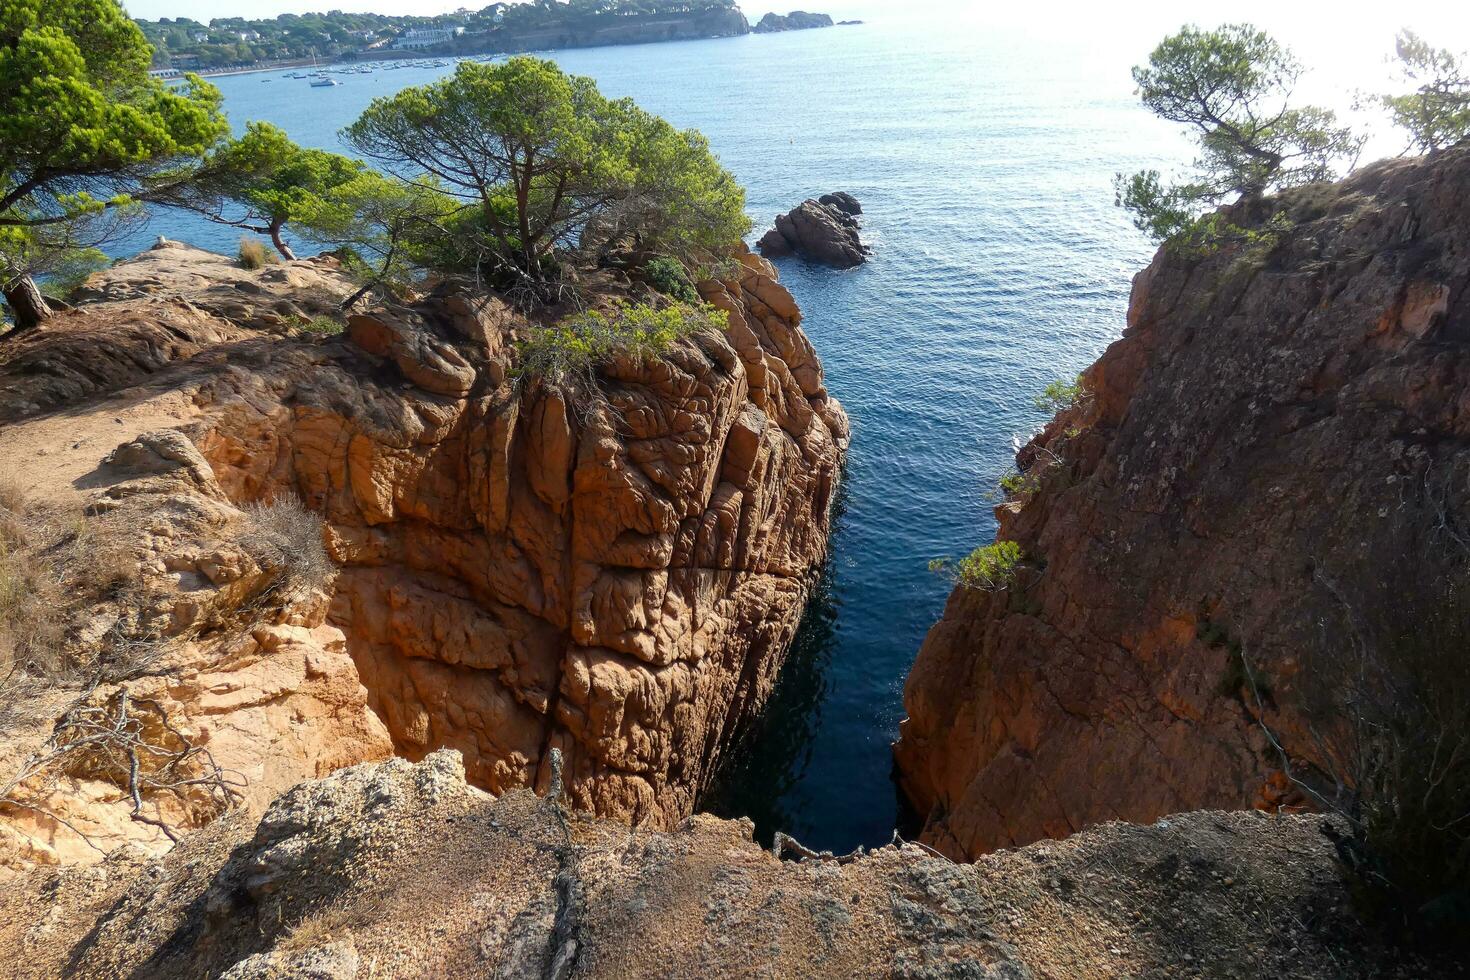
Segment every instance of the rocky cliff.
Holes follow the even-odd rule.
[[[689,815],[735,732],[768,695],[826,546],[828,511],[848,433],[842,409],[828,394],[795,304],[764,261],[748,255],[729,280],[701,284],[703,298],[730,313],[728,330],[679,343],[666,357],[608,364],[594,394],[512,377],[514,339],[533,326],[495,300],[446,287],[416,304],[352,316],[339,337],[303,330],[349,288],[328,258],[245,272],[219,256],[165,244],[94,279],[80,308],[0,351],[0,458],[42,516],[62,508],[86,529],[106,518],[133,591],[76,604],[66,640],[75,648],[148,647],[148,661],[38,704],[27,737],[6,743],[12,761],[67,745],[88,718],[135,731],[145,697],[187,745],[202,750],[259,806],[294,781],[393,752],[415,759],[446,745],[462,752],[472,783],[496,792],[547,783],[550,748],[565,754],[567,796],[574,807],[666,827]],[[93,859],[121,839],[164,848],[163,830],[138,816],[124,767],[85,768],[72,752],[44,779],[13,787],[1,823],[31,861]],[[275,575],[250,535],[295,499],[321,520],[335,573],[248,623]],[[214,811],[189,792],[159,790],[143,802],[142,813],[185,828],[207,822]],[[282,571],[297,564],[305,538],[275,548]],[[106,826],[100,850],[78,839],[86,825]]]
[[[581,817],[519,790],[495,799],[467,785],[456,753],[441,750],[413,766],[401,759],[348,769],[283,793],[258,823],[237,812],[192,835],[165,858],[148,860],[125,848],[97,867],[35,870],[0,889],[0,976],[17,978],[218,977],[234,980],[365,980],[384,977],[799,977],[1048,978],[1291,976],[1304,978],[1415,977],[1450,974],[1374,944],[1349,913],[1326,844],[1310,818],[1244,813],[1194,813],[1146,827],[1109,824],[1073,837],[956,866],[915,844],[896,844],[844,860],[783,861],[751,842],[749,823],[698,815],[667,834]]]
[[[924,840],[957,857],[1070,832],[1107,819],[1149,821],[1174,810],[1202,807],[1273,807],[1289,798],[1281,757],[1269,744],[1263,721],[1301,767],[1334,768],[1309,726],[1308,705],[1323,691],[1343,683],[1366,631],[1442,580],[1461,576],[1470,543],[1470,149],[1462,147],[1432,159],[1378,163],[1338,185],[1305,187],[1228,216],[1263,239],[1202,255],[1162,251],[1134,281],[1127,330],[1083,376],[1081,396],[1021,451],[1019,493],[997,509],[1000,537],[1020,544],[1025,560],[1015,585],[996,593],[957,588],[922,648],[904,691],[907,715],[896,751],[902,786],[925,820]],[[1417,627],[1454,612],[1430,610]]]

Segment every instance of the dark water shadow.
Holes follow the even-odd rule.
[[[764,711],[727,751],[725,761],[699,809],[725,818],[749,817],[755,822],[757,840],[769,844],[776,829],[789,830],[802,822],[788,799],[810,766],[823,702],[830,686],[827,675],[835,645],[834,638],[838,609],[829,568],[824,571],[809,600],[788,657]]]
[[[725,753],[725,761],[698,809],[726,818],[749,817],[756,823],[756,839],[768,845],[777,829],[788,831],[805,823],[793,793],[810,767],[824,703],[832,687],[828,674],[837,645],[837,624],[840,606],[834,557],[846,508],[845,481],[841,483],[833,505],[832,546],[821,568],[780,675],[761,715],[752,721]]]

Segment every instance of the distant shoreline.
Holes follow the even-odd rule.
[[[492,50],[431,51],[425,48],[390,49],[355,53],[326,60],[296,59],[238,67],[206,69],[176,69],[180,74],[164,79],[171,81],[190,73],[205,78],[214,78],[304,69],[335,70],[348,66],[401,62],[448,60],[540,52],[550,52],[599,47],[626,46],[756,36],[804,30],[820,29],[826,26],[860,26],[863,21],[842,21],[835,24],[812,27],[799,27],[776,31],[751,30],[681,36],[643,37],[619,36],[600,38],[594,35],[579,39],[564,35],[554,38],[565,43],[540,44],[535,42],[554,39],[548,36],[528,38],[525,46],[498,47]]]

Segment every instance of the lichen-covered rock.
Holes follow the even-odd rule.
[[[496,799],[467,785],[457,753],[440,751],[413,766],[400,759],[346,769],[283,794],[258,823],[232,815],[193,835],[162,860],[120,853],[96,868],[33,871],[0,889],[0,976],[20,978],[226,977],[238,980],[369,980],[376,977],[737,977],[1051,978],[1285,976],[1317,979],[1449,975],[1444,968],[1376,945],[1353,918],[1316,819],[1247,813],[1187,813],[1145,828],[1110,823],[1069,839],[955,865],[913,844],[898,844],[841,860],[783,861],[751,841],[749,823],[697,815],[671,832],[653,832],[576,814],[519,790]]]
[[[1259,714],[1297,759],[1325,764],[1302,711],[1311,690],[1332,690],[1364,615],[1374,621],[1461,566],[1470,524],[1470,149],[1462,147],[1427,160],[1387,162],[1367,168],[1340,184],[1299,189],[1232,218],[1262,227],[1278,212],[1291,226],[1274,248],[1226,248],[1204,259],[1162,251],[1135,280],[1127,331],[1084,375],[1084,398],[1036,437],[1017,460],[1037,489],[999,507],[1000,536],[1020,544],[1032,570],[1018,588],[995,594],[958,589],[923,645],[904,691],[907,714],[896,751],[902,786],[926,820],[925,840],[965,858],[1110,819],[1145,821],[1188,807],[1274,807],[1287,796],[1281,761],[1257,721]],[[1247,687],[1241,657],[1247,656],[1264,694]]]

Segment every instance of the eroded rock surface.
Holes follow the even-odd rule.
[[[522,790],[495,799],[467,785],[457,753],[441,750],[413,766],[402,759],[354,767],[285,792],[259,822],[232,815],[197,833],[159,861],[120,852],[96,868],[33,872],[0,890],[0,977],[193,977],[363,979],[378,977],[972,977],[1008,980],[1178,976],[1411,977],[1446,974],[1376,947],[1348,913],[1327,845],[1311,818],[1219,813],[1184,814],[1148,827],[1107,824],[1070,839],[955,865],[916,845],[888,846],[848,861],[782,862],[750,840],[750,823],[698,815],[667,834],[566,813]]]
[[[1084,376],[1085,396],[1032,441],[1017,460],[1032,488],[998,509],[1001,537],[1020,543],[1028,562],[1016,587],[999,594],[957,589],[923,646],[904,690],[907,713],[896,752],[903,787],[927,821],[923,839],[958,857],[1065,833],[1108,819],[1144,821],[1188,807],[1274,807],[1287,796],[1282,766],[1256,719],[1261,715],[1300,764],[1323,763],[1302,711],[1310,693],[1338,685],[1361,630],[1464,566],[1470,494],[1470,151],[1463,147],[1426,161],[1393,161],[1367,168],[1340,185],[1307,187],[1232,218],[1263,228],[1273,212],[1285,214],[1291,228],[1274,249],[1227,248],[1204,259],[1161,252],[1135,280],[1127,331]],[[1241,656],[1249,658],[1260,692],[1247,685]]]
[[[173,245],[121,264],[91,283],[94,300],[3,353],[0,405],[15,407],[0,437],[0,456],[83,495],[94,493],[100,457],[136,435],[167,429],[196,457],[215,507],[298,498],[326,519],[330,554],[339,565],[322,650],[346,651],[397,751],[414,759],[444,745],[462,750],[473,782],[496,792],[546,783],[549,749],[565,753],[568,797],[578,808],[668,827],[689,814],[737,729],[767,698],[801,614],[812,574],[825,554],[831,500],[848,434],[843,409],[828,393],[795,303],[763,260],[749,255],[731,280],[700,284],[701,296],[730,315],[728,330],[679,343],[665,358],[609,364],[595,393],[511,378],[513,337],[531,325],[495,300],[446,289],[416,305],[353,315],[341,337],[300,336],[288,306],[318,312],[305,298],[342,296],[345,285],[329,260],[292,262],[257,273],[213,274],[226,260]]]
[[[169,849],[170,837],[206,825],[228,808],[255,815],[289,786],[358,762],[386,758],[393,749],[387,730],[371,708],[341,630],[327,623],[329,564],[321,553],[315,581],[297,575],[303,551],[320,550],[320,522],[298,510],[303,538],[278,540],[258,512],[244,512],[230,502],[192,441],[173,428],[128,438],[77,481],[80,499],[70,506],[35,458],[25,474],[35,482],[23,522],[60,527],[35,541],[4,540],[23,562],[44,562],[56,548],[74,548],[78,570],[62,586],[92,593],[78,602],[57,594],[72,620],[51,630],[80,653],[76,667],[27,680],[24,663],[5,677],[0,774],[0,871],[37,865],[95,863],[125,844],[144,854]],[[97,441],[73,418],[66,430],[77,446]],[[0,433],[0,449],[16,433]],[[103,429],[121,427],[103,415]]]

